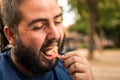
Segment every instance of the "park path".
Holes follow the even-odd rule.
[[[100,51],[95,51],[94,54],[94,60],[91,60],[90,62],[92,66],[92,70],[94,78],[94,80],[120,80],[120,50],[104,50],[106,51],[98,52]]]

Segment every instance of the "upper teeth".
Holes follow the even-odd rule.
[[[53,47],[49,49],[51,50],[46,51],[46,55],[52,56],[51,55],[53,54],[55,54],[53,53],[58,51],[58,47],[56,46]]]

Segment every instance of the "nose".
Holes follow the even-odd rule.
[[[59,33],[58,26],[56,26],[53,24],[52,23],[49,27],[48,32],[47,39],[52,40],[58,40],[59,38]]]

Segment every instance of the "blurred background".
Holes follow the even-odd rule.
[[[95,80],[120,80],[120,0],[58,0],[61,7],[63,11],[63,24],[65,28],[66,36],[66,44],[64,52],[65,51],[78,50],[80,53],[88,59],[92,66],[92,69]]]

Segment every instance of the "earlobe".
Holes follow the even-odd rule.
[[[15,41],[15,34],[12,29],[7,26],[5,26],[4,29],[4,33],[6,37],[9,42],[9,44],[14,45]]]

